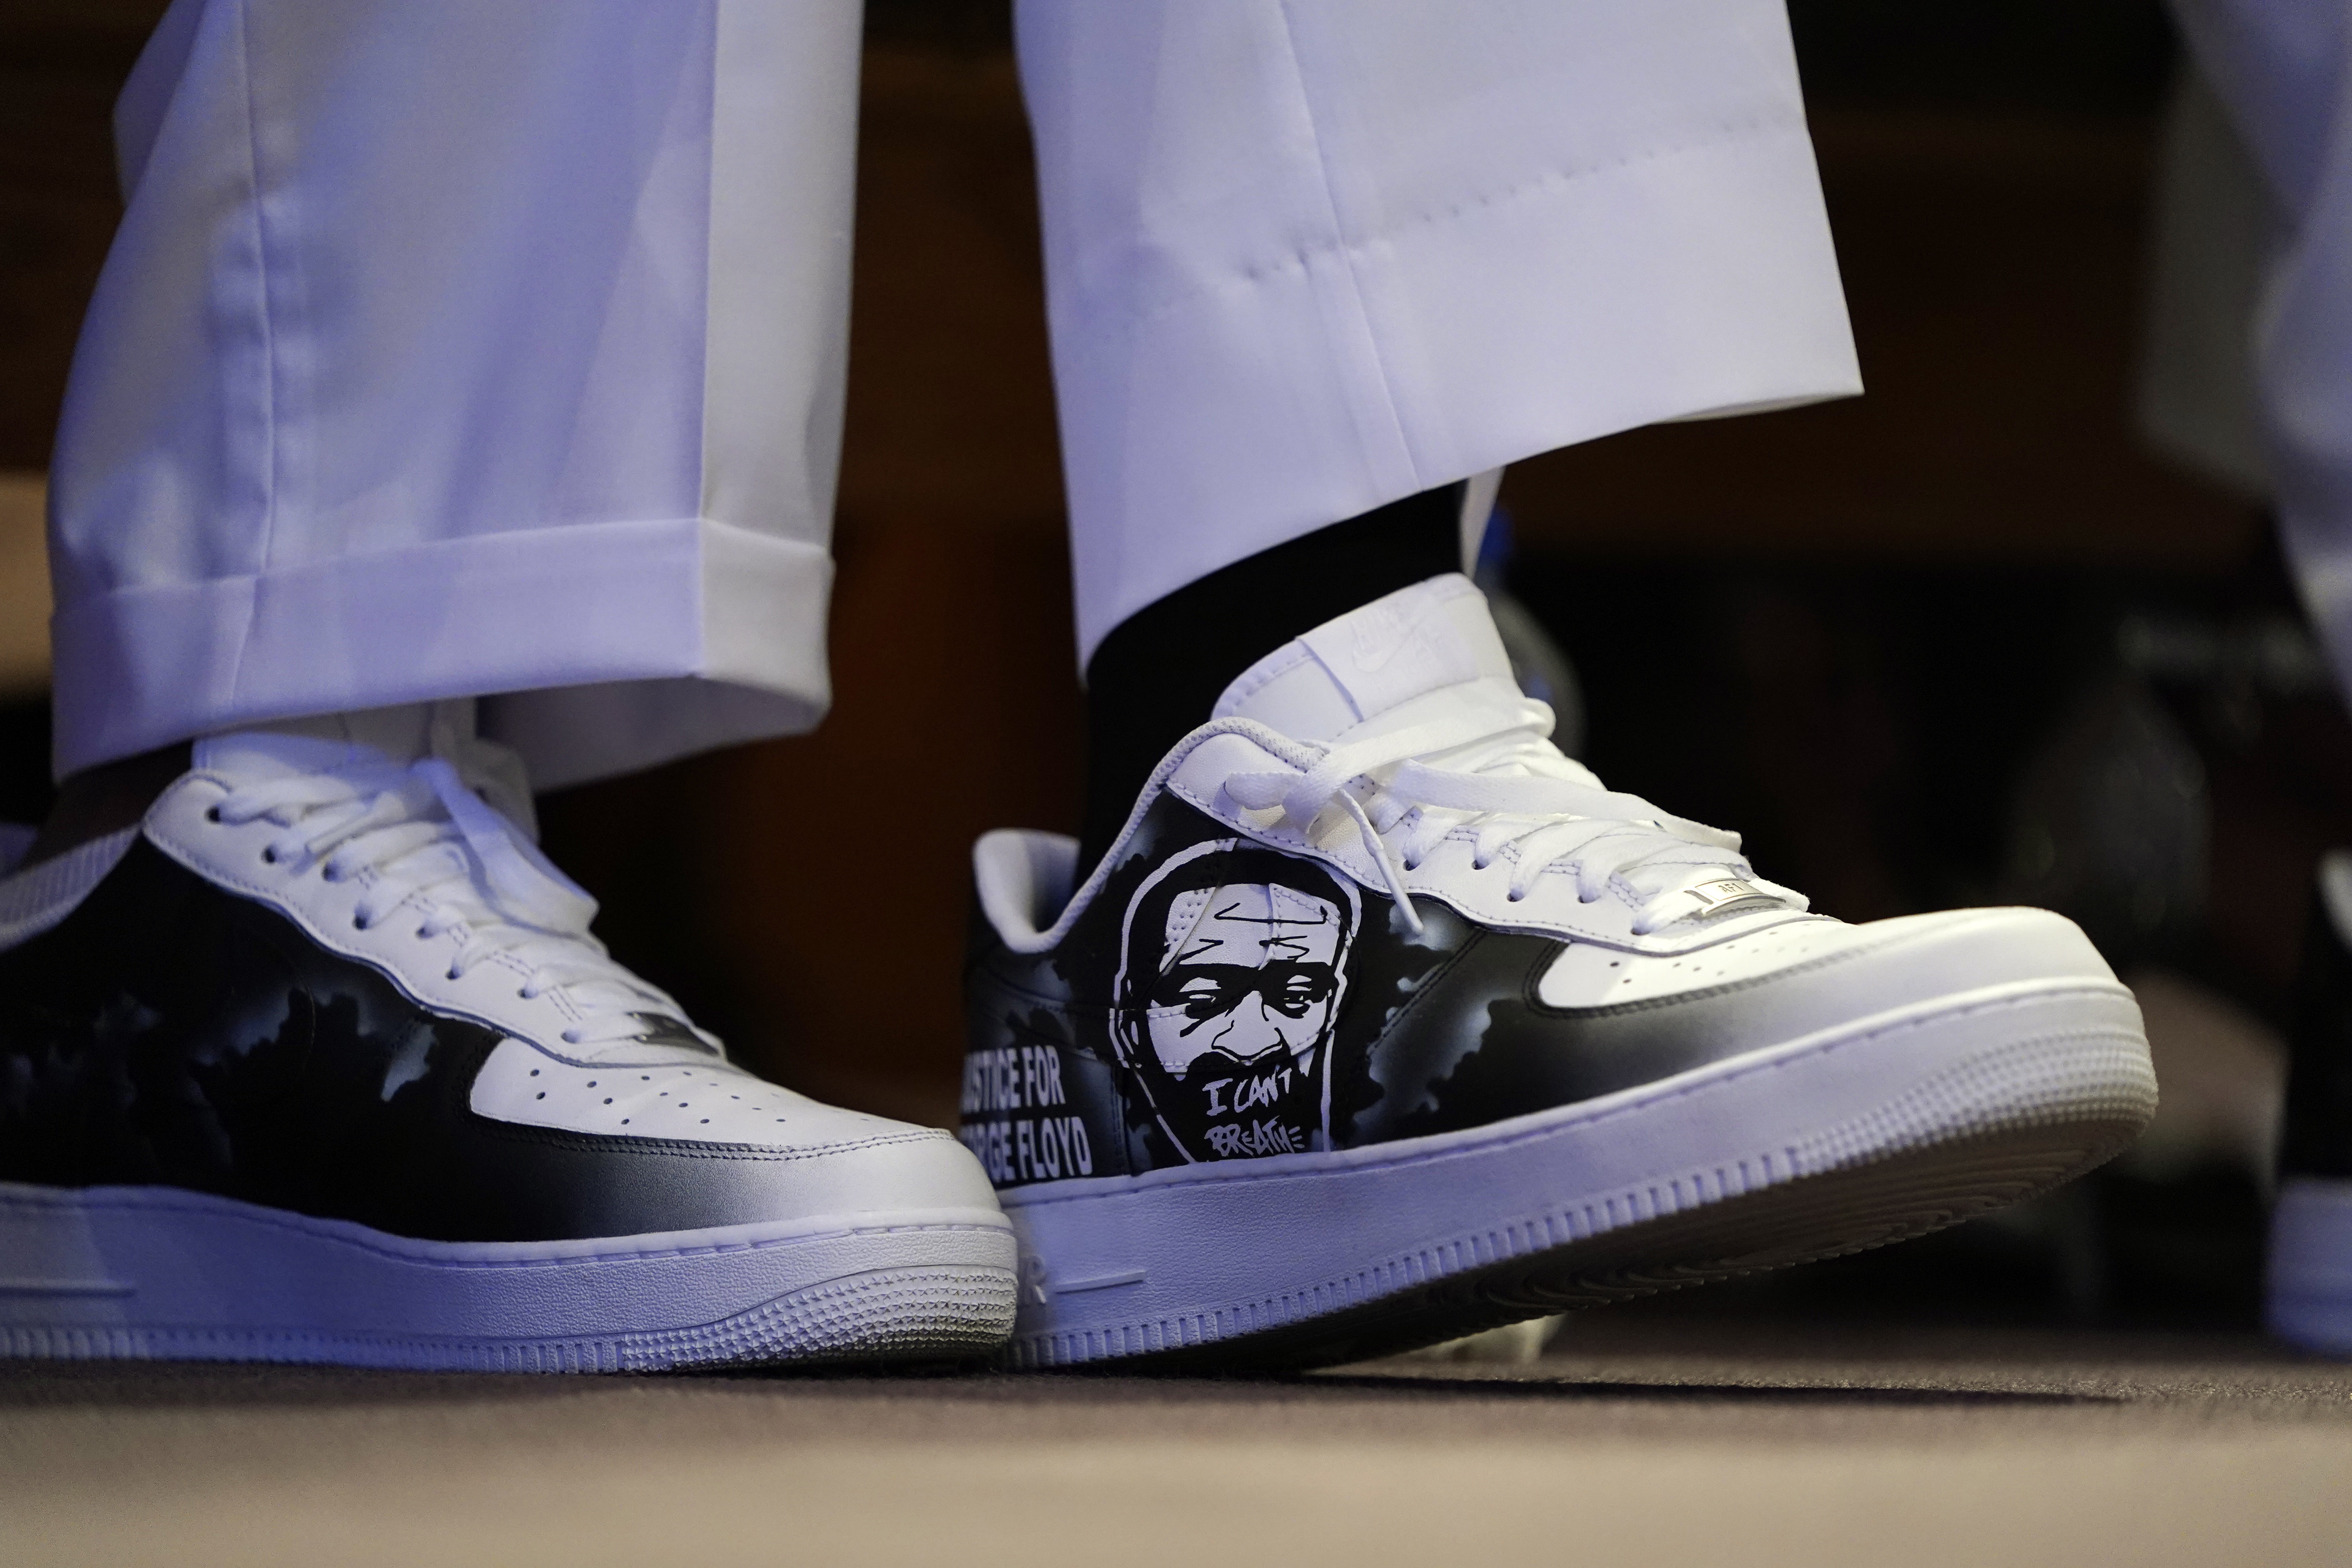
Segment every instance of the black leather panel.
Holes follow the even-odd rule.
[[[788,1211],[792,1157],[776,1151],[593,1136],[511,1125],[475,1116],[467,1104],[474,1075],[500,1034],[417,1005],[373,967],[321,950],[281,913],[215,887],[142,840],[68,921],[0,955],[0,1179],[63,1187],[165,1184],[433,1240],[515,1241],[583,1238],[760,1221]]]

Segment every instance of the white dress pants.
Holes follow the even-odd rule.
[[[80,343],[52,474],[58,768],[65,773],[194,735],[277,718],[467,695],[550,785],[813,725],[830,698],[824,656],[829,525],[841,422],[859,25],[856,0],[176,0],[136,69],[117,111],[126,213]],[[1067,471],[1081,658],[1123,616],[1206,572],[1348,515],[1549,448],[1648,422],[1843,395],[1859,384],[1780,0],[1023,0],[1018,43],[1041,179],[1054,360]]]
[[[2175,7],[2206,80],[2217,93],[2267,185],[2279,231],[2263,283],[2251,346],[2270,486],[2294,573],[2344,692],[2352,693],[2352,6],[2340,0],[2176,0]]]

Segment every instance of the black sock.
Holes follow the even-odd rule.
[[[1461,570],[1460,514],[1465,486],[1457,483],[1414,495],[1290,541],[1218,570],[1143,607],[1111,629],[1087,662],[1088,773],[1078,872],[1081,880],[1112,845],[1147,778],[1178,740],[1207,720],[1218,697],[1235,677],[1286,641],[1363,605],[1439,574]]]

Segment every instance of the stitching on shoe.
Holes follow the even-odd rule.
[[[144,1214],[198,1215],[269,1227],[402,1262],[419,1262],[417,1255],[300,1223],[303,1216],[219,1194],[191,1194],[196,1201],[139,1201],[112,1193],[85,1195],[61,1192],[56,1198],[0,1194],[0,1211],[106,1208]],[[683,1258],[760,1250],[844,1237],[912,1233],[1003,1234],[1003,1227],[950,1220],[849,1226],[765,1238],[678,1247],[573,1254],[562,1257],[506,1259],[428,1259],[436,1268],[491,1269],[562,1268],[572,1265]],[[334,1219],[314,1222],[358,1228],[421,1248],[459,1246],[500,1246],[569,1245],[562,1237],[536,1242],[455,1242],[396,1236],[354,1220]]]
[[[1744,1063],[1733,1057],[1695,1079],[1601,1110],[1578,1115],[1578,1104],[1534,1114],[1549,1118],[1538,1125],[1514,1129],[1483,1141],[1460,1133],[1427,1135],[1450,1141],[1442,1148],[1401,1149],[1392,1157],[1351,1162],[1342,1166],[1288,1166],[1280,1170],[1225,1170],[1223,1166],[1256,1163],[1244,1161],[1170,1167],[1181,1176],[1147,1184],[1136,1176],[1082,1177],[1095,1191],[1026,1197],[1050,1183],[1001,1189],[999,1201],[1037,1205],[1087,1201],[1108,1194],[1099,1184],[1128,1182],[1130,1193],[1162,1185],[1187,1185],[1321,1176],[1341,1170],[1350,1172],[1388,1170],[1454,1157],[1472,1150],[1505,1149],[1570,1130],[1595,1127],[1699,1093],[1710,1092],[1759,1074],[1775,1072],[1907,1031],[1979,1014],[2037,1004],[2065,996],[2112,996],[2122,987],[2084,984],[2051,988],[1893,1020],[1879,1028],[1821,1042],[1803,1051]],[[2031,1044],[2114,1037],[2114,1030],[2094,1027],[2032,1036]],[[1425,1142],[1426,1139],[1397,1140],[1398,1144]]]
[[[1871,955],[1884,953],[1930,935],[1929,929],[1900,933],[1874,942],[1856,942],[1835,951],[1754,975],[1706,987],[1590,1007],[1563,1007],[1542,1002],[1539,994],[1540,975],[1527,995],[1531,1006],[1542,1016],[1558,1018],[1591,1018],[1634,1015],[1697,1001],[1720,998]],[[1799,922],[1790,921],[1780,927],[1768,927],[1745,936],[1731,938],[1723,945],[1760,937]],[[1682,954],[1635,954],[1644,958],[1699,958],[1710,950],[1703,946]]]
[[[677,1157],[711,1160],[785,1163],[853,1152],[874,1148],[956,1139],[943,1129],[921,1128],[865,1139],[817,1145],[781,1146],[737,1142],[713,1143],[620,1133],[603,1134],[499,1121],[468,1110],[467,1114],[493,1135],[510,1141],[575,1149],[590,1152]]]

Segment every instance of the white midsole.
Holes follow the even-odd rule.
[[[169,1329],[175,1331],[289,1332],[472,1341],[624,1335],[696,1327],[825,1281],[879,1269],[940,1266],[1013,1268],[1009,1223],[994,1209],[958,1208],[837,1215],[587,1240],[503,1243],[425,1241],[183,1189],[126,1186],[70,1189],[0,1183],[0,1329]]]
[[[2152,1110],[2155,1087],[2137,1005],[2127,989],[2110,981],[2011,984],[1948,996],[1930,1005],[1880,1015],[1603,1098],[1470,1130],[1362,1148],[1042,1184],[1002,1194],[1023,1242],[1023,1289],[1015,1346],[1034,1360],[1079,1360],[1243,1332],[1348,1307],[1443,1276],[1964,1132],[1973,1119],[2012,1113],[2038,1095],[2055,1105],[2111,1092],[2125,1117]]]
[[[1130,1175],[1072,1178],[1011,1188],[998,1194],[1008,1214],[1041,1205],[1171,1185],[1262,1181],[1293,1175],[1324,1175],[1340,1170],[1388,1168],[1607,1121],[1701,1088],[1720,1085],[1882,1038],[1891,1032],[2015,1004],[2050,1000],[2074,994],[2126,1004],[2137,1018],[2136,1000],[2122,984],[2084,981],[2054,987],[2045,982],[2011,983],[1943,998],[1931,1007],[1889,1011],[1582,1101],[1458,1131],[1343,1150],[1273,1155],[1232,1162],[1202,1162]]]

